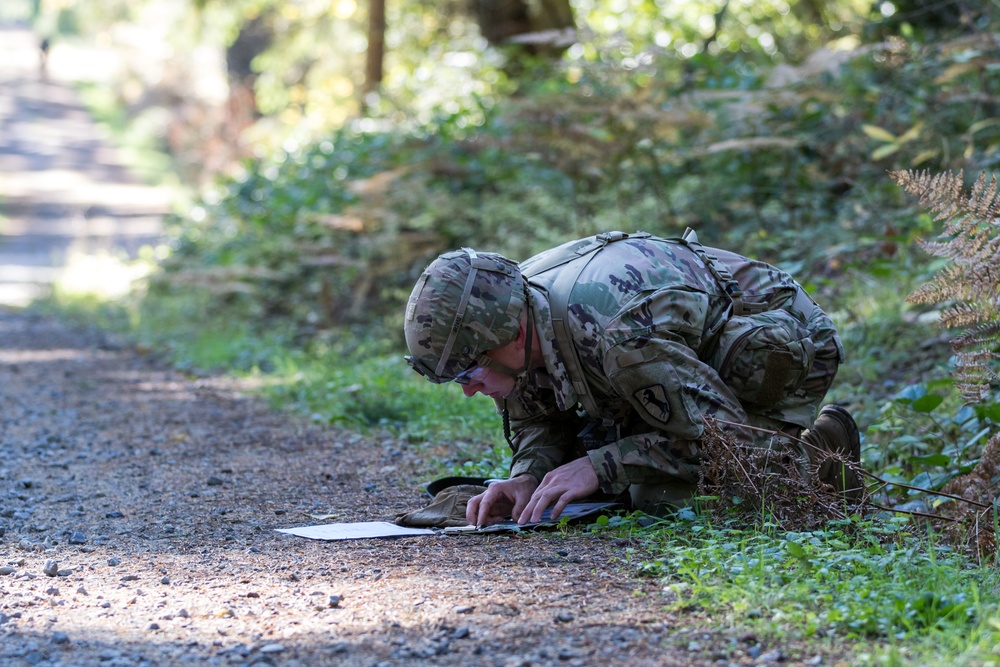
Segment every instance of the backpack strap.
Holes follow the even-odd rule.
[[[726,265],[721,262],[718,257],[710,253],[698,241],[696,232],[690,228],[687,228],[681,240],[688,248],[694,252],[709,269],[715,279],[732,301],[734,315],[740,316],[757,314],[766,310],[766,304],[748,304],[743,299],[743,291]]]
[[[597,253],[609,244],[629,238],[649,238],[651,234],[642,232],[631,234],[615,231],[596,235],[591,242],[575,250],[566,250],[562,252],[555,252],[549,257],[542,257],[537,264],[529,264],[521,271],[527,279],[579,259],[577,264],[559,273],[547,294],[553,323],[553,329],[559,349],[563,352],[563,358],[571,384],[586,412],[596,418],[600,412],[586,379],[578,353],[569,329],[568,316],[568,308],[570,296],[582,272]]]

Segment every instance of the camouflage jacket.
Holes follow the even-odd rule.
[[[769,317],[807,342],[816,358],[809,357],[808,381],[801,381],[769,405],[755,405],[737,397],[744,375],[753,376],[763,364],[740,369],[731,357],[757,359],[725,341],[735,319],[732,300],[700,254],[678,239],[629,238],[608,244],[590,259],[568,294],[567,327],[598,414],[583,414],[553,322],[551,291],[561,271],[579,271],[580,258],[528,278],[528,290],[546,367],[535,371],[527,389],[505,401],[511,417],[514,448],[511,477],[527,472],[539,479],[554,468],[587,452],[604,492],[617,494],[633,484],[674,476],[696,482],[703,416],[744,424],[749,411],[808,428],[844,353],[832,323],[789,275],[769,265],[717,249],[706,249],[728,269],[748,300],[762,309],[765,326],[753,330],[768,330]],[[526,276],[549,256],[593,242],[594,237],[575,241],[522,262]],[[579,437],[589,424],[599,437]]]

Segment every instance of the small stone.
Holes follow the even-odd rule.
[[[88,595],[87,591],[83,585],[81,585],[77,590],[76,592],[81,595]]]
[[[566,612],[561,612],[556,615],[554,620],[558,623],[568,623],[574,620],[573,614]]]
[[[122,577],[121,577],[120,581],[125,582],[135,581],[139,579],[138,575],[126,575]]]
[[[108,559],[108,565],[112,567],[116,567],[120,564],[121,560],[116,557],[113,557]]]
[[[762,647],[758,644],[750,647],[746,650],[747,655],[752,658],[756,658],[760,656],[763,651]]]
[[[153,631],[161,629],[160,628],[160,627],[157,623],[153,622],[148,626],[148,629]]]
[[[337,608],[341,601],[341,597],[338,595],[331,595],[329,598],[329,604],[328,602],[330,608]]]
[[[185,619],[189,618],[189,612],[185,609],[180,609],[177,615],[182,618],[186,618]]]
[[[60,593],[59,589],[55,587],[49,587],[45,592],[49,595],[58,596]]]
[[[67,577],[72,575],[74,570],[70,569],[60,569],[58,570],[57,571],[57,576],[62,577]]]
[[[210,476],[206,482],[208,486],[220,486],[224,484],[224,480],[216,476]]]
[[[52,634],[51,642],[55,644],[60,645],[69,643],[70,641],[69,635],[66,633],[61,631],[57,631]]]
[[[104,608],[106,609],[111,607],[111,603],[108,601],[104,601],[99,604],[100,608]]]
[[[762,654],[759,659],[760,662],[766,664],[783,662],[786,658],[785,654],[780,650],[775,649]]]
[[[806,665],[810,667],[818,667],[823,664],[823,656],[818,654],[814,656],[814,657],[807,661]]]
[[[466,626],[458,628],[453,632],[452,637],[456,639],[460,639],[467,638],[470,634],[470,629]]]
[[[277,643],[273,643],[262,646],[259,650],[260,653],[266,654],[279,653],[285,650],[285,647],[281,644]]]
[[[8,566],[0,567],[0,576],[13,574],[17,570],[13,567]]]
[[[218,618],[231,618],[235,616],[234,612],[230,608],[226,607],[220,607],[214,611],[213,615]]]
[[[69,544],[74,545],[81,545],[86,544],[87,540],[86,536],[83,532],[79,531],[73,531],[68,540]]]
[[[473,611],[474,607],[467,605],[463,605],[461,606],[457,606],[453,609],[454,613],[459,614],[468,614]]]
[[[111,519],[117,519],[124,518],[125,515],[119,511],[115,511],[111,512],[105,513],[105,517]]]
[[[564,557],[568,556],[568,551],[564,549],[560,549],[555,552],[558,556]]]
[[[43,573],[47,576],[52,577],[56,577],[58,574],[58,562],[50,559],[45,562],[43,569]]]
[[[165,576],[161,578],[160,583],[164,585],[168,585],[170,584],[170,580],[168,576]]]

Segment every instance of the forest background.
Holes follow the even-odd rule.
[[[386,432],[427,452],[428,469],[441,474],[503,474],[507,453],[491,401],[460,400],[459,387],[432,387],[403,364],[402,306],[421,269],[441,251],[467,245],[521,259],[565,240],[612,229],[676,236],[692,226],[702,241],[768,261],[792,272],[837,322],[849,356],[828,399],[849,406],[863,430],[863,464],[885,482],[872,486],[881,507],[928,514],[952,500],[929,493],[974,470],[1000,421],[1000,400],[993,385],[971,402],[955,388],[952,333],[939,325],[943,305],[904,300],[949,263],[918,244],[941,233],[941,222],[891,180],[889,171],[912,169],[965,174],[968,185],[1000,162],[1000,43],[997,0],[842,0],[538,1],[402,2],[339,0],[101,0],[39,0],[4,6],[29,18],[54,49],[63,43],[95,43],[120,55],[81,92],[117,135],[146,179],[175,186],[178,201],[168,241],[144,253],[147,276],[128,297],[111,301],[62,286],[51,303],[120,330],[192,373],[221,370],[249,375],[278,403],[316,422]],[[942,593],[898,612],[912,630],[961,617],[962,638],[973,620],[991,642],[987,610],[963,592]],[[995,589],[987,571],[996,543],[965,539],[961,582]],[[856,633],[887,636],[894,626],[874,612]],[[886,526],[915,519],[900,512]]]

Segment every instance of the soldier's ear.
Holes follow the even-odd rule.
[[[524,321],[522,321],[519,327],[515,342],[518,349],[523,349],[526,343],[526,325]]]

